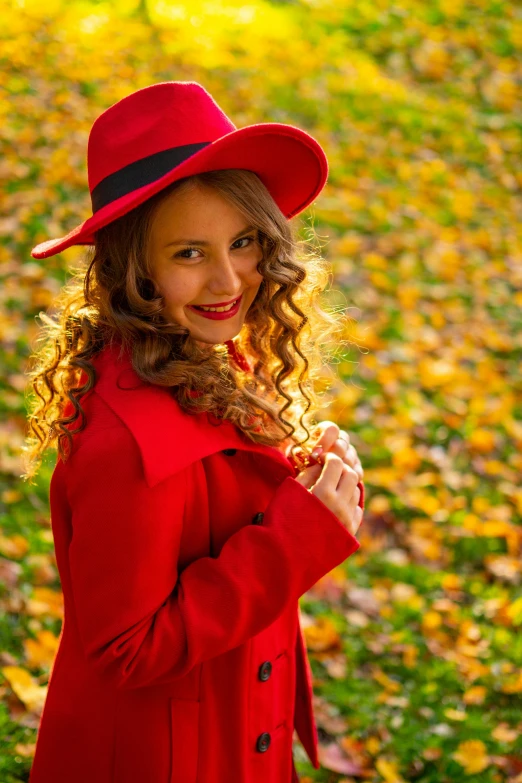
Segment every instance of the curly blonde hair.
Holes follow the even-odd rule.
[[[134,209],[95,232],[95,244],[89,247],[72,277],[53,302],[55,320],[47,313],[39,313],[44,325],[36,342],[43,343],[30,355],[29,386],[34,395],[28,402],[28,427],[23,452],[26,480],[34,479],[46,448],[57,447],[62,460],[67,461],[66,445],[72,448],[72,436],[85,427],[85,417],[80,400],[95,384],[95,371],[90,359],[106,345],[117,339],[130,354],[134,370],[142,380],[168,388],[182,409],[191,413],[205,412],[231,420],[254,442],[291,448],[294,457],[311,436],[307,425],[318,409],[323,392],[318,393],[313,384],[329,355],[330,346],[338,344],[346,316],[340,312],[324,310],[317,300],[328,284],[329,266],[320,253],[298,239],[294,225],[284,216],[257,174],[240,168],[206,172],[176,181]],[[249,373],[230,362],[226,345],[199,346],[187,329],[163,317],[164,299],[157,294],[150,272],[147,250],[152,220],[159,203],[175,190],[199,184],[213,188],[232,203],[256,229],[263,256],[257,268],[263,279],[233,346],[248,359],[253,371]],[[75,411],[69,416],[62,415],[70,399]],[[87,382],[78,386],[82,370],[87,374]],[[69,426],[80,416],[80,423],[76,430]],[[299,440],[298,425],[306,436]]]

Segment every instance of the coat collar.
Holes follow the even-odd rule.
[[[222,420],[217,424],[213,424],[206,413],[190,414],[183,411],[175,399],[166,388],[142,381],[135,372],[128,352],[121,350],[120,342],[107,346],[91,360],[97,372],[95,390],[125,424],[133,435],[140,449],[147,484],[151,487],[197,460],[216,452],[231,448],[247,451],[264,456],[272,461],[272,467],[282,475],[295,477],[296,472],[292,464],[279,448],[253,442],[228,420]]]

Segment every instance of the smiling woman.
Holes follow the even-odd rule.
[[[302,454],[318,403],[313,381],[343,328],[345,316],[322,310],[318,298],[328,283],[329,270],[325,260],[297,239],[297,229],[285,217],[256,172],[239,169],[205,171],[174,181],[126,214],[101,227],[95,234],[94,245],[75,277],[54,301],[59,321],[43,318],[50,337],[34,358],[33,388],[39,391],[29,425],[40,440],[27,443],[27,476],[33,475],[44,448],[56,442],[62,458],[66,458],[71,422],[81,415],[81,398],[95,383],[90,359],[105,345],[115,341],[132,353],[134,365],[142,380],[167,387],[184,410],[230,420],[255,441]],[[68,398],[76,414],[64,415],[59,393],[49,393],[48,378],[54,378],[54,387],[62,390],[61,400]],[[214,312],[201,309],[239,300],[229,311]],[[88,381],[83,387],[78,372],[85,371]],[[55,419],[49,423],[44,412],[55,412]]]
[[[94,245],[72,281],[54,302],[55,320],[41,313],[49,333],[31,375],[35,396],[29,424],[37,439],[28,446],[30,478],[45,447],[56,445],[58,453],[49,493],[57,562],[64,595],[64,624],[38,733],[30,783],[297,783],[292,751],[294,727],[315,768],[319,766],[310,672],[296,601],[323,575],[357,551],[364,496],[358,475],[337,453],[327,452],[322,465],[298,470],[286,448],[297,446],[318,406],[313,383],[328,337],[343,328],[343,318],[321,310],[317,299],[328,283],[329,270],[321,256],[303,250],[289,218],[309,204],[324,184],[327,164],[318,143],[301,130],[273,123],[236,129],[200,84],[165,82],[137,91],[108,109],[95,122],[89,138],[89,179],[94,215],[63,238],[46,241],[32,251],[40,259],[76,243]]]
[[[187,327],[192,338],[199,344],[225,343],[239,333],[247,313],[257,294],[264,277],[258,270],[263,257],[254,226],[245,225],[245,218],[238,208],[213,188],[189,180],[163,199],[156,210],[151,227],[149,251],[151,276],[165,302],[165,316],[171,320]],[[179,239],[184,232],[201,239]],[[165,243],[169,237],[177,237]]]

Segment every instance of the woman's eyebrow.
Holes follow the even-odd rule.
[[[165,245],[165,248],[171,245],[182,244],[209,245],[211,243],[205,240],[195,239],[185,239],[179,238],[172,241]],[[245,233],[255,228],[253,225],[248,225],[231,238],[231,242],[235,240]]]

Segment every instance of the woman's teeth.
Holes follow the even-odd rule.
[[[238,300],[233,301],[230,305],[222,307],[209,307],[198,305],[197,308],[200,309],[207,311],[224,312],[229,310],[235,306]]]

